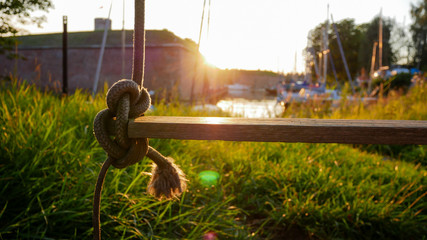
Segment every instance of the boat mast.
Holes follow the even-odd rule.
[[[335,80],[335,82],[337,89],[339,86],[339,84],[337,75],[335,65],[333,61],[331,52],[329,50],[328,54],[329,53],[328,55],[329,61],[331,65],[331,70],[332,68],[334,76]]]
[[[322,87],[326,87],[327,74],[328,56],[327,58],[328,52],[328,34],[329,16],[329,3],[327,6],[327,17],[323,34],[323,74],[323,82]]]
[[[382,7],[380,11],[379,22],[379,60],[379,69],[383,68],[382,67],[382,56],[383,40],[383,35],[382,18]]]
[[[321,50],[318,54],[319,68],[319,73],[317,83],[318,81],[319,85],[322,85],[323,83],[323,77],[322,73],[323,75],[322,70],[323,66],[322,65],[322,60],[323,54]],[[322,45],[323,45],[323,41],[322,40]],[[322,47],[323,50],[323,46]]]
[[[307,49],[312,56],[312,60],[307,64],[309,65],[313,64],[314,65],[316,77],[319,77],[320,75],[319,68],[317,62],[316,54],[314,49],[315,48],[311,47]],[[310,84],[312,84],[312,79],[310,76]],[[308,72],[307,69],[306,71]]]
[[[194,75],[192,81],[190,95],[190,103],[193,103],[195,96],[194,90],[196,82],[197,72],[200,59],[200,48],[201,38],[203,30],[204,16],[205,12],[206,0],[204,0],[203,4],[203,8],[202,12],[201,21],[197,46],[196,56],[194,68]]]
[[[297,71],[297,51],[295,51],[294,64],[294,72],[296,75]]]
[[[370,75],[370,77],[368,85],[368,92],[370,92],[371,91],[371,87],[372,83],[375,66],[376,56],[376,49],[378,42],[375,41],[373,46],[371,62]]]
[[[92,97],[94,100],[97,91],[99,78],[100,78],[100,73],[102,65],[103,57],[104,54],[107,37],[111,22],[110,18],[112,6],[113,1],[111,1],[108,15],[107,20],[106,18],[105,23],[103,35],[100,52],[99,54],[97,66],[96,70],[95,75],[94,83],[92,91]]]
[[[353,81],[351,77],[351,75],[348,68],[347,62],[345,56],[345,55],[341,42],[337,27],[336,26],[333,19],[333,15],[331,13],[331,21],[334,28],[335,34],[336,34],[338,46],[340,51],[343,62],[346,72],[348,78],[350,82],[351,90],[352,88],[352,93],[355,94],[355,91]]]

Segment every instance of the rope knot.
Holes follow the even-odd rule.
[[[139,89],[139,85],[131,80],[124,79],[117,82],[108,90],[106,99],[108,108],[101,111],[96,115],[94,122],[94,130],[95,136],[102,147],[107,152],[108,157],[112,159],[112,165],[117,168],[124,168],[134,164],[141,160],[148,152],[148,138],[129,139],[127,133],[127,127],[129,118],[134,118],[142,115],[147,111],[151,104],[151,99],[148,92],[145,88]],[[113,135],[115,136],[114,141],[109,137],[107,129],[108,122],[112,119],[115,119],[114,124],[115,131]]]
[[[155,164],[152,171],[152,176],[148,188],[148,192],[158,198],[171,198],[176,196],[185,190],[187,181],[183,172],[174,162],[172,158],[167,158],[148,145],[148,138],[129,139],[127,133],[128,120],[142,115],[147,111],[151,104],[151,99],[148,92],[145,88],[139,89],[138,84],[131,80],[124,79],[117,82],[108,90],[106,100],[108,108],[100,111],[96,116],[94,122],[94,133],[96,138],[103,149],[107,152],[109,160],[114,167],[119,168],[125,168],[138,162],[145,156],[149,157]],[[108,123],[114,118],[114,139],[111,139],[108,132]]]

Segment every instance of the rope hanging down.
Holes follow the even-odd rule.
[[[117,168],[125,168],[139,162],[145,155],[154,161],[151,179],[148,186],[148,192],[158,198],[171,198],[180,194],[186,187],[186,180],[184,174],[174,163],[174,159],[165,157],[153,148],[148,145],[148,139],[144,138],[128,139],[127,132],[128,119],[140,116],[150,107],[151,100],[146,88],[139,89],[138,85],[133,80],[120,80],[113,85],[108,91],[106,100],[108,108],[101,111],[96,115],[94,122],[94,134],[99,143],[107,153],[108,157],[101,169],[96,186],[94,200],[93,222],[94,230],[94,239],[100,239],[100,200],[102,187],[108,167],[112,165]],[[107,122],[115,117],[115,139],[111,140],[107,128]]]
[[[124,168],[132,165],[140,161],[145,155],[154,162],[150,181],[148,185],[148,192],[158,198],[172,198],[181,194],[186,189],[186,182],[185,175],[178,166],[174,164],[174,159],[164,156],[153,148],[149,146],[147,138],[143,138],[129,139],[127,135],[128,118],[135,118],[143,115],[149,109],[151,102],[150,97],[146,89],[137,85],[142,85],[144,73],[144,50],[145,44],[144,21],[144,0],[135,0],[135,26],[134,41],[133,80],[121,80],[117,82],[111,87],[107,93],[106,101],[108,108],[103,110],[98,113],[94,120],[94,134],[99,143],[108,154],[108,158],[104,163],[99,174],[95,189],[93,207],[93,217],[94,239],[101,239],[100,218],[100,211],[101,193],[103,184],[108,168],[112,165],[117,168]],[[112,140],[107,130],[107,123],[114,119],[115,127],[114,139]]]

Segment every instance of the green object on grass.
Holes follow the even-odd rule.
[[[220,175],[217,172],[213,171],[203,171],[199,173],[199,178],[203,186],[205,186],[209,187],[213,185],[215,186],[216,185]]]

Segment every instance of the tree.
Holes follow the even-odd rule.
[[[397,22],[393,19],[393,29],[391,35],[390,43],[392,47],[393,53],[395,59],[397,64],[402,65],[408,65],[413,63],[413,59],[415,51],[413,45],[412,37],[410,33],[410,29],[406,27],[404,23],[402,24]]]
[[[354,19],[344,19],[336,24],[336,25],[345,55],[348,67],[353,80],[354,79],[360,67],[358,63],[359,47],[364,37],[364,31],[355,24]],[[338,78],[348,80],[344,64],[342,60],[341,54],[339,49],[337,36],[334,31],[330,36],[329,48],[331,53],[332,58],[335,64]],[[331,26],[331,27],[333,31],[333,26]]]
[[[356,75],[358,68],[358,51],[361,41],[363,37],[363,33],[357,26],[354,22],[354,19],[344,19],[339,22],[335,23],[338,31],[340,35],[340,39],[343,47],[350,72],[352,76]],[[333,26],[331,25],[328,32],[329,45],[330,53],[332,57],[336,70],[338,78],[342,81],[347,81],[348,79],[338,46],[337,39]],[[314,29],[310,31],[309,36],[308,42],[309,48],[312,48],[317,53],[321,52],[322,40],[322,35],[325,27],[325,23],[320,24]],[[333,74],[331,70],[329,70],[328,73],[328,78],[332,79],[334,78]],[[331,69],[329,59],[328,61],[329,67],[327,68]]]
[[[37,10],[46,11],[53,6],[50,0],[2,0],[0,3],[0,54],[8,54],[9,58],[14,56],[10,53],[16,41],[16,39],[10,37],[18,33],[20,30],[18,26],[19,24],[23,25],[31,23],[34,23],[40,26],[41,23],[45,21],[45,17],[34,17],[29,14]]]
[[[379,41],[379,17],[375,17],[370,23],[360,25],[364,32],[364,37],[358,49],[359,51],[359,55],[358,59],[359,63],[358,65],[359,69],[364,68],[368,70],[370,69],[372,54],[372,50],[374,43]],[[395,56],[392,49],[391,44],[391,34],[394,27],[394,23],[391,19],[382,17],[382,23],[383,41],[382,56],[382,66],[389,66],[396,62]],[[375,65],[375,69],[378,69],[378,63],[379,51],[377,46],[376,54],[377,64]]]
[[[354,19],[344,19],[335,23],[338,31],[350,73],[353,79],[362,68],[369,72],[372,53],[372,48],[375,41],[378,41],[379,31],[379,17],[375,17],[371,22],[358,25],[355,24]],[[335,66],[338,78],[341,82],[348,81],[348,79],[339,49],[336,35],[333,26],[331,25],[328,32],[329,38],[329,50]],[[392,20],[383,18],[383,65],[386,66],[395,62],[394,54],[391,45],[391,32],[394,26]],[[308,45],[307,49],[314,50],[316,53],[321,51],[322,37],[322,33],[325,27],[325,23],[320,24],[314,29],[309,32]],[[332,71],[328,70],[328,80],[334,79]],[[313,58],[311,54],[306,54],[306,56]],[[330,67],[330,63],[328,60],[328,69],[332,69]]]
[[[411,4],[411,16],[414,22],[411,26],[412,37],[415,49],[414,65],[421,69],[427,72],[427,0],[422,0],[424,1],[419,1],[417,5]]]

